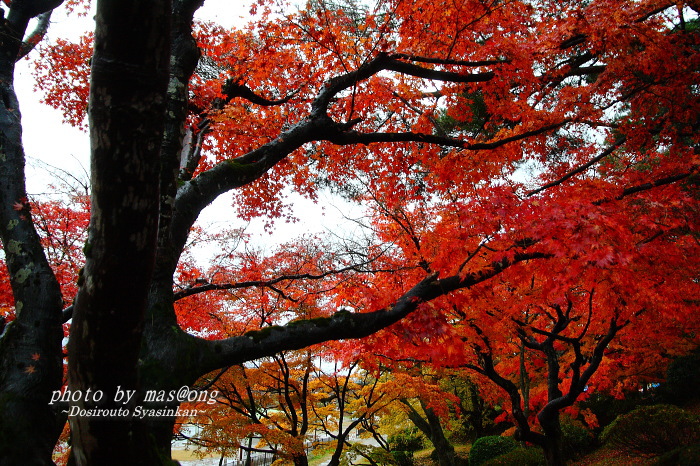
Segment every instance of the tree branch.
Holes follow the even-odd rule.
[[[281,105],[287,102],[301,91],[301,88],[296,90],[290,94],[283,98],[274,100],[264,98],[256,94],[249,88],[238,81],[233,79],[228,79],[221,89],[226,98],[216,103],[215,107],[223,108],[223,106],[235,98],[239,97],[247,100],[254,104],[262,106],[274,106]]]
[[[409,61],[434,64],[463,66],[468,67],[480,67],[508,63],[511,61],[507,59],[499,59],[475,61],[471,61],[447,59],[433,58],[409,55],[408,54],[393,54],[393,58]]]
[[[428,276],[404,294],[391,306],[377,311],[365,313],[355,313],[340,311],[328,318],[322,319],[294,321],[284,326],[275,326],[247,333],[243,336],[217,341],[197,339],[199,345],[203,352],[200,370],[205,373],[223,366],[271,355],[283,350],[299,349],[307,346],[325,341],[365,337],[398,321],[417,309],[421,304],[460,289],[467,288],[492,278],[511,266],[528,260],[549,257],[545,254],[537,252],[523,252],[517,254],[512,260],[506,259],[494,262],[480,271],[462,276],[456,275],[437,280],[437,272]]]
[[[427,79],[451,82],[467,83],[482,82],[490,80],[495,76],[493,72],[463,74],[433,70],[401,61],[402,55],[392,55],[385,53],[380,53],[374,59],[367,62],[356,70],[330,79],[321,90],[312,105],[312,115],[325,115],[329,105],[335,96],[340,92],[351,87],[383,70],[394,71],[399,73]]]
[[[565,119],[565,121],[552,124],[501,139],[488,142],[468,143],[459,139],[428,134],[408,132],[396,133],[383,133],[379,132],[371,133],[365,133],[354,131],[342,131],[335,133],[328,133],[323,139],[338,145],[366,144],[377,143],[420,142],[459,148],[472,151],[496,149],[509,143],[514,142],[538,135],[558,128],[570,121]]]
[[[695,168],[693,171],[679,174],[673,175],[640,185],[628,188],[627,188],[615,199],[620,200],[627,196],[669,184],[682,180],[689,177],[697,172]]]
[[[10,16],[14,12],[21,15],[25,15],[29,18],[35,17],[54,9],[63,3],[63,0],[13,0],[10,9]]]
[[[468,144],[464,146],[465,149],[470,150],[486,150],[495,149],[509,143],[521,140],[560,128],[572,120],[566,119],[565,120],[528,131],[505,138],[489,142]]]
[[[623,136],[619,138],[609,147],[600,154],[589,161],[570,171],[557,180],[546,184],[536,189],[525,193],[528,197],[539,193],[550,188],[561,184],[572,177],[584,171],[609,155],[617,148],[626,142],[627,138]]]
[[[459,73],[435,70],[430,69],[398,60],[393,56],[388,58],[384,66],[384,69],[408,75],[425,79],[461,83],[468,83],[483,82],[491,80],[495,76],[495,72],[471,73]]]
[[[20,46],[20,49],[16,60],[18,61],[30,53],[39,44],[46,34],[50,25],[50,20],[53,10],[50,10],[38,16],[38,21],[36,26],[33,31],[26,36]]]
[[[268,280],[256,280],[233,283],[208,283],[203,285],[190,287],[174,293],[174,299],[177,300],[196,294],[216,290],[225,290],[238,289],[252,287],[271,287],[276,284],[284,281],[303,280],[303,279],[314,280],[322,279],[332,275],[341,274],[350,271],[366,271],[361,269],[362,266],[372,263],[375,259],[371,259],[362,263],[354,264],[335,270],[328,271],[316,274],[309,273],[284,275]]]

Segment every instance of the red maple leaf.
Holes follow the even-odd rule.
[[[13,204],[13,208],[15,211],[19,211],[23,210],[28,207],[28,199],[25,197],[20,197],[18,201]]]

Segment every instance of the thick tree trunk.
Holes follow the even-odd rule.
[[[52,464],[51,453],[62,427],[61,420],[49,404],[52,392],[60,389],[62,381],[62,324],[61,319],[62,297],[58,283],[47,261],[38,235],[33,225],[26,191],[24,174],[25,160],[21,139],[22,129],[18,101],[13,87],[14,67],[23,34],[31,17],[53,7],[60,2],[39,2],[25,1],[16,3],[0,26],[0,232],[15,302],[15,319],[2,332],[0,339],[0,445],[0,464],[44,465]]]
[[[168,461],[171,457],[171,447],[173,438],[173,434],[176,418],[167,416],[151,417],[146,419],[149,429],[149,431],[154,440],[155,447],[160,458]],[[178,408],[175,404],[172,408]]]
[[[154,325],[155,321],[162,323],[166,320],[161,317],[147,323],[143,339],[142,351],[139,360],[139,378],[142,396],[146,390],[153,390],[168,393],[193,384],[201,374],[196,369],[198,365],[197,352],[193,350],[194,338],[181,331],[174,322],[170,325]],[[164,458],[171,458],[171,443],[175,418],[166,416],[158,416],[145,418],[159,454]],[[172,303],[166,304],[154,305],[151,311],[154,315],[171,313]],[[144,404],[149,408],[178,408],[178,403],[156,404]]]
[[[13,166],[23,165],[24,156],[20,142],[21,131],[19,112],[12,87],[3,83],[0,89],[6,104],[0,106],[0,156],[4,160],[0,167],[0,220],[3,243],[15,301],[16,317],[6,328],[0,340],[0,449],[0,463],[31,464],[50,464],[51,453],[61,429],[49,403],[52,391],[60,389],[62,381],[62,354],[61,343],[63,335],[61,319],[62,298],[59,286],[46,260],[37,234],[31,222],[28,203],[22,210],[14,210],[12,204],[26,202],[23,179],[19,183],[14,180]]]
[[[559,412],[555,410],[549,411],[542,411],[538,417],[544,436],[541,446],[543,450],[547,466],[564,466],[561,424],[560,423]]]
[[[69,418],[71,422],[73,454],[77,465],[154,465],[163,461],[156,452],[154,440],[145,423],[127,415],[140,405],[137,361],[141,347],[143,325],[154,264],[159,213],[159,193],[160,149],[163,133],[169,57],[171,1],[101,0],[97,4],[95,46],[92,67],[90,114],[92,209],[84,272],[75,305],[69,348],[69,390],[82,396],[71,406],[76,409],[101,409]],[[103,395],[90,398],[87,393]]]
[[[561,445],[547,445],[549,446],[543,447],[543,451],[546,463],[549,466],[563,466],[565,463],[562,456],[561,449]]]

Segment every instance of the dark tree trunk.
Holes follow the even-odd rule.
[[[422,403],[430,428],[431,435],[429,438],[435,449],[440,466],[455,466],[455,455],[453,446],[446,437],[439,418],[432,409],[425,406]]]
[[[62,299],[59,286],[46,260],[37,234],[32,225],[28,206],[18,212],[11,207],[16,202],[26,202],[23,177],[20,182],[14,176],[12,165],[23,165],[24,155],[20,142],[21,132],[19,112],[11,84],[3,83],[0,88],[5,105],[0,105],[0,158],[5,159],[0,166],[0,219],[3,243],[15,301],[16,317],[6,328],[0,341],[0,463],[12,464],[50,464],[51,453],[61,428],[49,402],[53,390],[59,390],[62,382],[62,354],[61,343],[63,335],[61,317]]]
[[[0,464],[44,465],[52,463],[51,454],[62,427],[62,417],[57,416],[49,402],[53,391],[60,389],[62,381],[62,297],[58,283],[47,261],[38,235],[33,225],[26,191],[24,174],[25,158],[21,140],[22,132],[19,104],[13,87],[14,77],[14,66],[27,25],[31,17],[49,10],[58,5],[61,1],[16,1],[0,25],[0,233],[15,303],[15,320],[3,329],[0,339],[0,449]]]
[[[343,429],[341,424],[341,432],[337,435],[336,442],[336,446],[330,460],[329,461],[328,466],[338,466],[340,462],[345,445],[345,443],[349,435],[356,427],[361,422],[362,418],[360,418],[350,423],[350,424],[347,428]]]
[[[346,437],[345,435],[340,435],[336,440],[336,446],[330,459],[327,466],[337,466],[340,464],[340,460],[344,449],[344,444]]]
[[[84,395],[72,405],[80,409],[133,409],[140,403],[137,395],[128,400],[128,395],[139,392],[137,363],[155,256],[159,209],[160,148],[163,132],[169,58],[171,1],[102,0],[97,4],[95,46],[92,64],[90,111],[92,209],[84,272],[75,305],[69,348],[69,388]],[[127,416],[110,414],[106,417],[89,413],[84,416],[71,417],[73,455],[77,465],[159,464],[160,460],[145,423]],[[90,400],[85,395],[88,391],[104,394],[100,400]]]
[[[560,466],[564,465],[562,438],[559,410],[543,410],[538,415],[538,419],[544,435],[540,444],[543,450],[547,466]]]
[[[193,350],[194,338],[181,331],[175,324],[169,325],[154,325],[155,322],[164,322],[155,318],[152,322],[148,322],[144,335],[141,356],[139,360],[139,381],[141,385],[142,397],[146,390],[152,390],[168,392],[192,385],[201,375],[196,369],[198,365],[197,352]],[[166,458],[170,458],[172,436],[175,419],[167,416],[145,418],[159,454]],[[169,306],[165,304],[154,306],[154,310],[148,311],[155,313],[171,313],[166,308],[172,308],[172,302]],[[161,405],[156,404],[145,407],[159,408],[178,408],[177,404]]]
[[[549,466],[562,466],[565,464],[562,456],[561,449],[561,445],[554,444],[550,445],[543,446],[543,451],[546,463]]]
[[[455,454],[453,446],[446,437],[439,418],[432,408],[426,406],[422,400],[419,401],[425,417],[421,416],[419,412],[414,408],[410,404],[406,399],[401,401],[409,408],[408,417],[418,429],[426,435],[434,447],[438,460],[440,466],[455,466]]]

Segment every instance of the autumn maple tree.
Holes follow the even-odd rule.
[[[193,442],[198,445],[233,456],[241,449],[247,452],[265,452],[292,462],[296,465],[307,465],[306,445],[307,437],[313,429],[311,405],[315,396],[312,391],[311,376],[314,367],[312,352],[307,350],[296,354],[281,353],[270,358],[265,358],[248,367],[241,365],[229,369],[227,373],[220,375],[213,385],[219,394],[217,408],[210,410],[210,421],[203,423],[201,432]]]
[[[333,366],[326,361],[326,368],[319,368],[316,372],[315,390],[323,395],[318,403],[312,407],[317,418],[320,430],[331,438],[332,453],[328,462],[329,466],[339,465],[347,450],[362,444],[362,438],[358,439],[361,430],[374,435],[374,427],[379,419],[387,415],[392,409],[404,388],[387,382],[386,371],[379,367],[369,369],[362,369],[360,359],[340,364],[341,358],[336,359]]]
[[[546,228],[569,235],[564,252],[552,247],[549,257],[526,268],[509,269],[490,281],[433,301],[423,313],[413,315],[363,343],[391,360],[431,364],[439,368],[468,369],[482,377],[483,387],[496,385],[497,390],[485,390],[491,403],[506,407],[511,420],[517,425],[516,438],[541,446],[550,465],[562,463],[561,415],[579,416],[594,428],[598,424],[591,412],[580,412],[577,403],[596,391],[619,395],[642,384],[657,382],[672,355],[686,353],[697,345],[697,267],[690,259],[698,246],[696,235],[698,214],[695,189],[691,183],[654,193],[654,198],[637,197],[628,204],[620,201],[613,208],[607,199],[591,199],[584,213],[582,199],[560,200],[561,212],[548,211]],[[445,251],[430,245],[432,239],[423,232],[434,220],[426,216],[426,205],[419,202],[410,209],[377,205],[378,229],[402,237],[402,253],[419,257],[430,264]],[[466,268],[485,250],[490,254],[502,248],[496,235],[484,237],[467,259],[456,267]],[[511,217],[519,221],[537,210],[541,200],[523,202],[515,197],[501,209],[516,209]],[[458,226],[449,207],[442,211],[438,223],[446,221]],[[538,216],[531,214],[529,227],[535,231],[540,228]],[[659,201],[669,195],[682,202],[669,204]],[[615,200],[624,201],[628,194],[624,192]],[[615,219],[623,208],[631,211]],[[642,208],[648,222],[640,222]],[[509,228],[502,221],[498,228]]]
[[[86,410],[133,409],[143,403],[145,390],[176,390],[213,371],[326,341],[362,338],[395,324],[380,340],[384,353],[424,346],[423,356],[497,375],[515,370],[496,364],[495,341],[534,355],[525,364],[528,373],[548,374],[547,395],[528,398],[545,412],[567,407],[598,374],[604,384],[606,347],[616,341],[633,354],[652,340],[677,349],[696,336],[697,277],[698,63],[697,3],[693,1],[465,1],[448,4],[423,1],[380,0],[371,4],[314,0],[296,11],[274,2],[255,2],[248,27],[230,30],[193,20],[204,0],[97,0],[94,34],[74,44],[60,40],[36,50],[38,79],[48,103],[63,111],[67,122],[88,127],[91,144],[91,195],[89,234],[82,247],[86,260],[75,296],[63,295],[25,189],[22,123],[13,84],[15,61],[33,50],[49,26],[53,8],[83,8],[79,0],[6,0],[0,52],[0,232],[13,298],[14,318],[0,341],[0,455],[6,464],[47,464],[64,420],[48,405],[52,392],[61,389],[63,376],[62,327],[69,302],[72,319],[68,351],[68,390],[84,395],[101,391],[101,401],[78,395],[70,406]],[[294,216],[284,198],[290,190],[313,199],[325,188],[369,206],[367,236],[349,248],[333,249],[314,271],[261,266],[264,256],[228,261],[225,273],[199,275],[181,260],[201,211],[214,200],[232,191],[237,218]],[[167,464],[175,417],[70,416],[72,459],[76,464]],[[229,304],[220,296],[199,299],[198,294],[260,289],[275,290],[279,299],[304,301],[299,283],[330,279],[317,314],[273,314],[259,321],[262,327],[227,337],[202,307],[213,305],[224,314]],[[525,439],[544,446],[550,464],[561,463],[557,421],[540,415],[541,435],[519,418],[519,400],[511,396],[512,412]],[[240,300],[235,305],[239,323],[256,314]],[[119,389],[136,393],[127,406],[117,400]],[[186,298],[197,322],[186,322]],[[359,351],[360,343],[347,341],[347,352]],[[563,362],[547,355],[568,350]],[[211,326],[210,335],[191,330]]]

